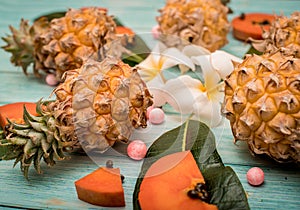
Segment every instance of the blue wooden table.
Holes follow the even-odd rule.
[[[74,181],[93,171],[100,165],[104,165],[107,159],[113,159],[115,167],[120,167],[125,177],[124,187],[126,202],[126,208],[119,209],[132,209],[132,195],[136,179],[138,175],[142,161],[132,161],[125,156],[110,153],[102,155],[91,156],[77,155],[71,155],[71,159],[58,162],[52,169],[42,165],[44,173],[40,176],[32,169],[29,173],[30,181],[24,178],[18,167],[12,169],[13,161],[0,161],[0,209],[10,208],[65,209],[102,209],[80,201],[77,197],[74,185]],[[233,139],[228,122],[226,120],[224,125],[214,129],[217,145],[217,149],[225,165],[231,166],[237,174],[248,196],[251,209],[300,209],[300,172],[299,168],[278,164],[273,161],[251,156],[245,143],[240,142],[236,145],[233,144]],[[17,27],[21,18],[32,20],[39,15],[55,11],[62,11],[68,8],[78,8],[82,6],[99,6],[109,8],[109,13],[118,17],[126,25],[130,27],[137,33],[149,33],[156,23],[155,18],[158,14],[157,10],[165,5],[163,0],[132,0],[128,1],[120,0],[53,0],[49,1],[33,0],[1,0],[0,9],[0,37],[9,32],[8,25]],[[52,87],[45,85],[44,81],[37,79],[31,74],[26,77],[22,74],[22,70],[9,63],[10,55],[0,49],[0,105],[20,101],[30,101],[35,102],[41,98],[46,98],[51,94]],[[296,10],[300,10],[299,0],[231,0],[230,6],[234,13],[229,15],[229,20],[243,12],[263,12],[289,15]],[[142,131],[138,130],[132,137],[142,139],[149,144],[162,133],[180,124],[181,120],[180,116],[168,115],[164,124],[150,127]],[[250,186],[246,179],[246,172],[253,166],[260,166],[265,171],[265,183],[259,187]],[[227,35],[230,43],[222,49],[241,58],[250,46],[234,39],[231,33]],[[0,46],[5,45],[1,39]]]

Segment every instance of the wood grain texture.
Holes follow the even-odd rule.
[[[126,208],[112,208],[115,209],[132,209],[132,195],[136,179],[142,162],[130,160],[124,155],[112,151],[105,154],[99,154],[92,156],[82,156],[74,153],[69,160],[59,161],[55,167],[50,168],[43,164],[42,168],[44,173],[40,175],[35,173],[34,169],[30,170],[29,181],[24,178],[18,167],[12,169],[13,161],[0,161],[0,209],[8,208],[59,209],[108,209],[87,204],[79,200],[76,195],[74,181],[93,171],[99,166],[105,164],[106,160],[113,159],[115,167],[121,167],[121,173],[125,176],[124,189],[126,193]],[[231,166],[239,177],[248,195],[251,209],[300,209],[300,169],[291,165],[281,165],[265,158],[252,156],[249,152],[245,143],[239,141],[235,146],[228,122],[225,120],[224,125],[213,129],[216,138],[217,148],[225,165]],[[108,8],[110,14],[117,16],[124,23],[138,33],[150,33],[151,29],[156,23],[155,18],[158,14],[157,10],[164,5],[164,0],[133,0],[129,1],[119,0],[53,0],[49,1],[33,0],[1,0],[0,9],[0,37],[4,36],[8,32],[8,24],[17,27],[21,18],[32,20],[39,15],[55,11],[61,11],[70,8],[78,8],[82,6],[99,6]],[[46,85],[43,80],[35,79],[30,69],[28,77],[24,76],[21,69],[12,65],[9,61],[9,54],[0,49],[0,105],[20,101],[36,101],[42,98],[46,98],[51,94],[52,88]],[[300,10],[299,0],[231,0],[230,6],[235,13],[229,15],[230,20],[243,12],[263,12],[289,15],[296,10]],[[169,114],[165,123],[157,126],[150,126],[144,130],[137,130],[132,137],[142,139],[149,145],[160,135],[164,132],[179,125],[183,119],[179,116]],[[261,167],[265,173],[265,183],[259,187],[253,187],[248,184],[246,178],[246,171],[255,165]],[[222,49],[241,58],[246,53],[250,45],[233,39],[231,32],[228,35],[229,43]],[[4,42],[0,40],[0,46],[4,46]]]

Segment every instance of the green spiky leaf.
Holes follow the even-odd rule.
[[[27,74],[27,70],[28,66],[32,64],[34,62],[33,47],[33,42],[34,42],[33,38],[30,33],[31,27],[28,23],[28,21],[22,19],[20,23],[20,25],[19,29],[17,29],[11,26],[9,26],[10,32],[11,30],[11,35],[7,35],[6,37],[2,37],[2,40],[7,44],[3,46],[0,47],[2,48],[6,51],[11,53],[12,54],[10,60],[15,66],[21,66],[23,70],[24,74]]]
[[[60,140],[60,136],[54,136],[55,131],[52,130],[56,128],[48,125],[53,125],[53,117],[42,107],[54,101],[43,101],[41,100],[37,102],[36,108],[37,116],[30,114],[24,105],[23,119],[25,124],[18,124],[13,122],[8,119],[8,122],[5,134],[1,129],[0,132],[0,160],[11,160],[15,159],[14,166],[20,163],[20,167],[27,180],[29,169],[32,164],[38,173],[41,173],[41,168],[40,166],[42,158],[49,166],[55,165],[55,160],[61,160],[65,158],[64,150],[64,146]]]

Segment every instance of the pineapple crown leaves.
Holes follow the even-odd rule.
[[[21,66],[23,70],[23,71],[27,76],[27,69],[30,64],[34,62],[34,54],[33,41],[34,43],[33,36],[33,31],[31,26],[29,25],[27,20],[21,19],[20,26],[19,30],[11,26],[9,26],[9,28],[12,34],[11,35],[7,35],[7,37],[2,37],[2,39],[7,45],[1,47],[6,51],[12,53],[12,55],[10,59],[12,63],[16,66]]]
[[[14,167],[20,161],[20,167],[23,172],[25,177],[28,178],[28,171],[33,162],[34,167],[38,173],[42,172],[40,167],[42,157],[48,166],[53,166],[55,163],[54,159],[60,160],[66,158],[63,150],[64,146],[57,137],[55,126],[47,127],[48,123],[53,117],[43,110],[43,106],[50,102],[46,102],[38,101],[37,104],[37,110],[38,116],[34,116],[27,111],[26,107],[24,107],[24,113],[23,117],[25,124],[18,124],[13,122],[8,119],[8,124],[6,127],[6,137],[3,139],[1,139],[0,146],[0,160],[11,160],[15,159]]]
[[[27,74],[27,70],[28,66],[35,62],[35,54],[34,43],[37,35],[48,29],[50,24],[46,17],[42,17],[36,20],[32,26],[29,25],[28,20],[21,19],[19,29],[14,28],[13,26],[9,26],[11,34],[1,38],[7,45],[0,47],[8,52],[12,54],[10,60],[15,66],[21,66],[23,71],[26,76]],[[36,69],[34,69],[36,75],[39,75],[36,73]]]

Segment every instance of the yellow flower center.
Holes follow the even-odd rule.
[[[199,88],[201,92],[206,92],[207,90],[205,86],[201,84],[199,84],[199,87],[197,88]]]
[[[207,87],[206,85],[201,84],[200,83],[198,87],[201,92],[206,93],[207,96],[210,101],[220,101],[220,97],[222,97],[222,91],[224,83],[222,82],[219,83],[211,87]]]

